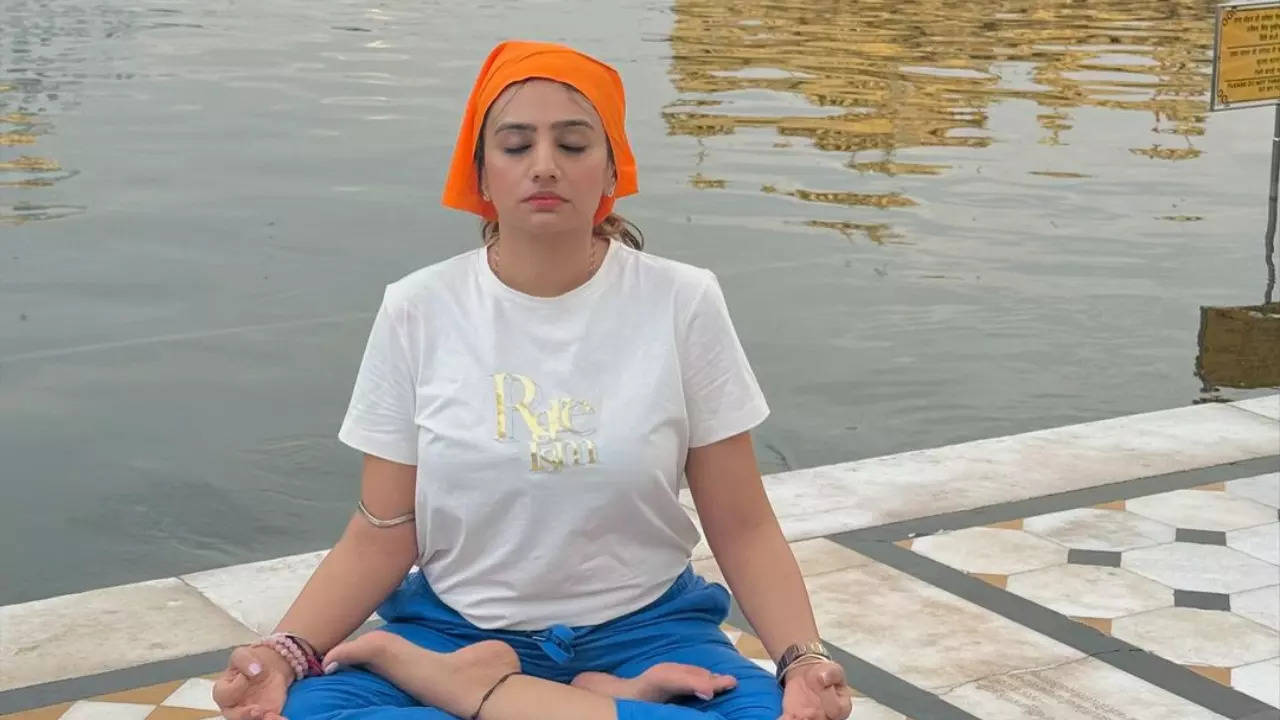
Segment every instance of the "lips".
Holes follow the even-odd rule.
[[[525,201],[530,202],[564,202],[567,200],[554,192],[538,192],[540,193],[535,193],[525,198]]]
[[[535,210],[546,211],[554,210],[567,201],[566,199],[553,192],[540,192],[529,196],[524,201]]]

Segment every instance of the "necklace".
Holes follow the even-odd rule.
[[[505,283],[500,272],[500,252],[498,247],[500,240],[496,240],[489,246],[490,250],[489,257],[490,265],[496,277],[501,281]],[[588,262],[586,279],[590,279],[598,269],[597,262],[597,249],[599,244],[593,236],[591,243],[591,251],[589,255]]]

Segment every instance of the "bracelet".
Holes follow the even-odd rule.
[[[389,519],[382,519],[375,516],[367,509],[362,500],[359,500],[356,507],[363,516],[372,526],[382,529],[397,526],[414,520],[415,516],[415,512],[411,512]]]
[[[775,677],[780,686],[785,685],[785,676],[796,662],[808,658],[814,658],[825,661],[830,661],[831,657],[821,640],[809,642],[793,644],[786,649],[778,659]]]
[[[475,712],[471,715],[470,720],[478,720],[481,712],[485,704],[496,690],[506,681],[511,677],[520,674],[520,671],[514,671],[503,676],[495,683],[490,688],[483,696]]]
[[[285,660],[293,671],[296,681],[305,676],[305,668],[302,664],[301,658],[295,655],[296,648],[293,643],[282,636],[272,635],[254,643],[250,647],[267,647],[273,650]]]
[[[323,674],[321,662],[313,647],[300,637],[287,633],[275,633],[253,643],[250,647],[269,647],[282,657],[290,666],[294,673],[295,680],[299,680],[309,677]]]
[[[798,668],[830,662],[827,658],[815,655],[807,655],[799,658],[782,671],[780,680],[780,684],[784,687],[788,679],[789,674]]]
[[[292,633],[282,633],[299,645],[305,652],[319,659],[320,655],[313,645],[303,637]]]
[[[303,652],[307,668],[307,676],[320,675],[324,675],[323,668],[322,657],[320,654],[310,642],[298,635],[291,633],[284,633],[285,636],[295,642]]]

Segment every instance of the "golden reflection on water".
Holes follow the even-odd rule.
[[[32,191],[51,186],[60,180],[73,176],[75,172],[65,172],[57,161],[38,154],[39,138],[49,130],[44,108],[57,96],[48,93],[58,90],[55,86],[46,87],[42,79],[48,70],[34,73],[31,69],[39,64],[30,51],[30,39],[25,31],[18,30],[7,37],[0,35],[0,39],[9,41],[9,46],[0,48],[8,63],[0,62],[8,72],[23,78],[13,83],[0,83],[0,190],[8,191],[0,199],[0,226],[20,225],[28,221],[60,217],[76,212],[76,208],[44,205],[30,202]]]
[[[994,141],[987,128],[989,108],[1001,100],[1022,99],[1038,103],[1039,143],[1065,145],[1078,107],[1151,112],[1156,139],[1149,146],[1130,148],[1131,154],[1159,161],[1183,161],[1201,155],[1192,140],[1204,133],[1214,3],[1210,0],[998,0],[971,4],[939,0],[768,0],[748,3],[729,0],[675,0],[670,76],[680,97],[663,111],[670,133],[702,137],[732,134],[740,128],[772,127],[781,137],[805,137],[821,150],[856,154],[847,167],[862,173],[928,176],[946,174],[949,165],[901,162],[893,153],[908,148],[985,148]],[[909,197],[860,195],[835,188],[786,191],[788,195],[814,202],[896,208],[916,204]],[[779,98],[761,113],[758,100],[743,112],[735,98],[763,95]],[[1055,178],[1086,178],[1082,174],[1047,168],[1033,173]],[[698,175],[694,187],[716,189],[725,183]],[[855,223],[843,229],[873,234]],[[807,102],[801,110],[793,100],[797,96]]]
[[[26,154],[39,140],[40,126],[35,115],[24,112],[7,112],[0,115],[0,189],[12,189],[16,194],[51,186],[56,182],[73,174],[63,173],[60,164],[52,159],[36,155]],[[48,219],[74,212],[75,208],[56,208],[22,201],[20,194],[12,205],[0,197],[0,226],[20,225],[31,220]],[[10,86],[0,86],[0,111],[4,110],[6,93],[14,89]]]
[[[880,245],[889,244],[902,237],[888,225],[881,223],[858,223],[847,221],[810,220],[805,222],[807,226],[834,230],[852,240],[856,233],[862,233],[873,242]]]
[[[784,194],[808,201],[849,206],[864,206],[881,208],[914,206],[916,202],[898,193],[870,194],[850,192],[820,192],[801,189],[782,191],[771,185],[763,185],[761,191],[770,194]]]

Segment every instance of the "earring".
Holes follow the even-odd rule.
[[[486,189],[481,191],[482,198],[485,202],[489,202],[492,200],[491,199]]]

